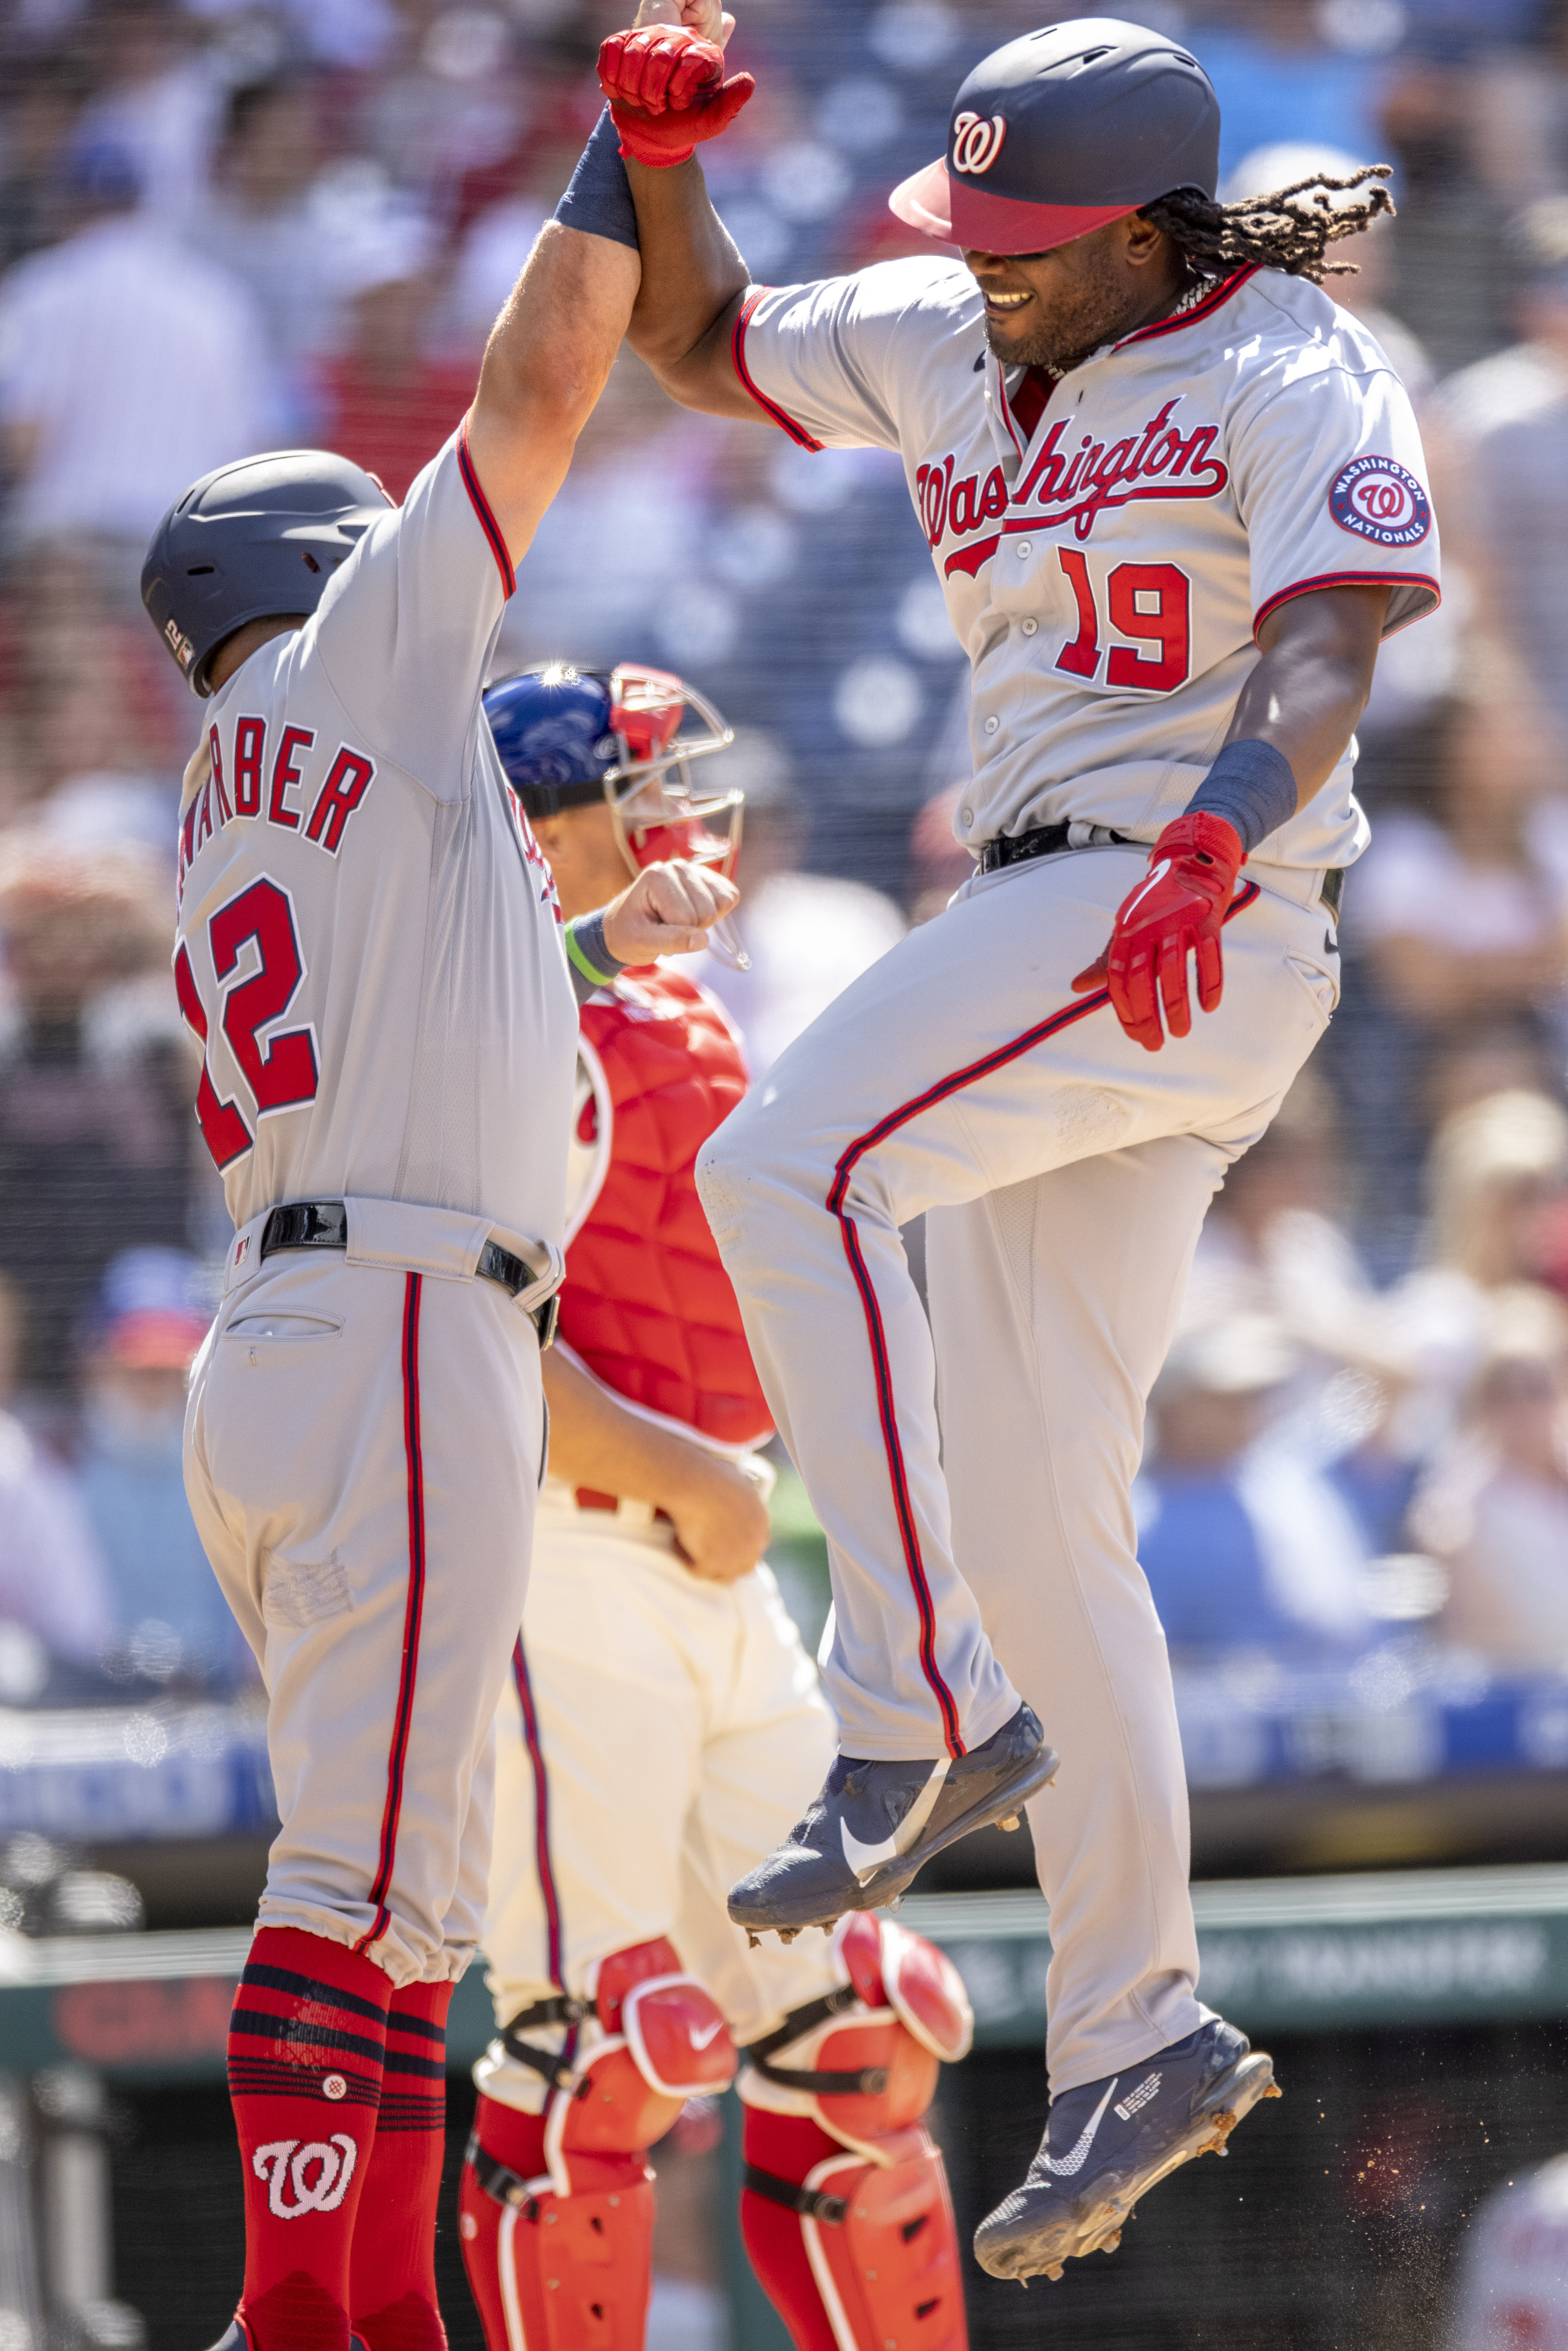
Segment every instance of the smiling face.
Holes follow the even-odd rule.
[[[1186,264],[1170,238],[1136,214],[1038,254],[1011,256],[967,248],[962,256],[984,295],[987,334],[990,350],[1004,366],[1034,365],[1059,376],[1083,362],[1096,349],[1163,315],[1174,306],[1186,285]]]

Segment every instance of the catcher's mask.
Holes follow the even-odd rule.
[[[530,820],[602,801],[611,810],[618,844],[631,874],[662,860],[683,859],[733,873],[741,841],[745,794],[735,789],[701,795],[694,789],[690,763],[732,745],[735,732],[704,695],[674,674],[627,664],[603,673],[557,661],[530,668],[490,685],[484,695],[485,710],[504,770]],[[719,958],[743,970],[749,961],[727,916],[709,934]],[[688,710],[700,723],[702,732],[681,732]]]

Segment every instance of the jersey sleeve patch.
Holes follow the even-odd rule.
[[[1335,477],[1329,494],[1329,510],[1338,527],[1385,548],[1407,548],[1419,544],[1429,533],[1433,514],[1425,487],[1410,471],[1391,458],[1369,453],[1349,461]]]

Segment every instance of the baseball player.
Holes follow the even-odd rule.
[[[370,475],[319,451],[259,457],[204,476],[164,517],[142,572],[147,611],[209,712],[182,801],[175,976],[182,1009],[204,1054],[195,1111],[235,1221],[220,1311],[194,1368],[186,1424],[186,1484],[207,1554],[263,1671],[280,1829],[231,2024],[229,2074],[245,2179],[247,2266],[230,2346],[368,2351],[434,2351],[444,2343],[432,2260],[443,2143],[444,2013],[479,1927],[488,1854],[490,1729],[520,1615],[546,1429],[539,1366],[559,1280],[577,1024],[570,976],[700,946],[734,885],[696,867],[650,867],[600,913],[563,931],[548,869],[506,785],[481,716],[480,687],[515,572],[607,373],[635,293],[636,261],[617,243],[559,224],[546,230],[492,338],[468,418],[394,508]]]
[[[1437,605],[1437,536],[1410,406],[1375,340],[1319,289],[1329,246],[1387,207],[1377,172],[1217,204],[1218,103],[1197,62],[1167,37],[1093,17],[1030,34],[986,57],[956,93],[946,155],[895,193],[894,210],[949,250],[779,291],[751,287],[691,160],[714,120],[668,78],[694,45],[682,28],[615,36],[601,57],[635,204],[643,269],[632,340],[677,399],[701,411],[768,420],[800,444],[896,448],[972,674],[973,779],[955,822],[977,867],[947,912],[883,956],[794,1044],[701,1155],[698,1181],[775,1420],[801,1469],[831,1548],[837,1626],[827,1674],[841,1754],[791,1836],[731,1894],[737,1921],[787,1931],[896,1896],[932,1851],[1027,1805],[1051,1919],[1049,2127],[1027,2181],[979,2229],[978,2257],[993,2273],[1025,2277],[1115,2240],[1134,2199],[1178,2162],[1214,2145],[1271,2085],[1271,2062],[1197,2001],[1185,1781],[1164,1640],[1136,1557],[1129,1496],[1144,1418],[1207,1204],[1322,1035],[1337,997],[1336,913],[1367,828],[1351,793],[1354,736],[1381,637]],[[927,1211],[931,1331],[904,1259],[899,1226]],[[1034,1792],[1052,1767],[1036,1713],[1066,1759],[1055,1793]]]
[[[690,2095],[727,2085],[745,2053],[745,2232],[759,2277],[802,2351],[961,2351],[966,2339],[956,2235],[941,2159],[920,2126],[938,2067],[968,2047],[968,2002],[950,1962],[892,1924],[857,1916],[838,1937],[754,1950],[725,1914],[727,1885],[774,1844],[831,1761],[834,1734],[811,1667],[766,1564],[768,1414],[694,1184],[695,1152],[746,1090],[740,1046],[721,1007],[684,976],[651,969],[623,974],[581,1008],[560,1337],[544,1369],[553,1434],[523,1628],[498,1725],[496,1839],[485,1941],[500,2033],[475,2072],[481,2095],[461,2191],[461,2241],[490,2351],[553,2342],[641,2351],[651,2283],[653,2189],[644,2154]],[[599,904],[645,861],[674,853],[729,863],[739,837],[740,794],[694,795],[689,762],[732,739],[716,711],[678,678],[626,666],[606,675],[556,664],[493,686],[485,705],[506,773],[550,862],[568,917]]]

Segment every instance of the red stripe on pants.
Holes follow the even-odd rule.
[[[377,1912],[371,1925],[354,1948],[363,1953],[383,1934],[388,1921],[386,1897],[392,1876],[415,1690],[425,1576],[425,1533],[420,1421],[419,1365],[419,1323],[423,1277],[411,1271],[405,1275],[402,1352],[409,1565],[401,1671],[390,1754],[378,1868],[369,1896]]]

